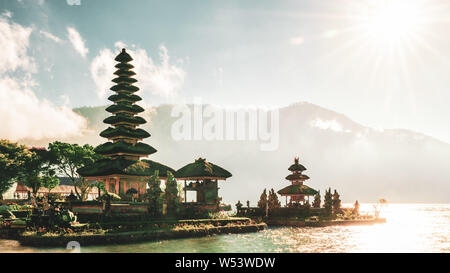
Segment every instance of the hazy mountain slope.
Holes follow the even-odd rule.
[[[177,169],[201,156],[228,169],[234,175],[231,179],[220,184],[222,195],[225,201],[231,202],[251,200],[252,204],[256,202],[264,187],[279,189],[289,184],[284,178],[289,173],[287,169],[295,156],[300,156],[301,162],[309,169],[305,172],[312,178],[306,184],[323,192],[326,187],[337,188],[344,201],[353,202],[357,199],[367,202],[383,197],[392,202],[450,202],[450,145],[418,133],[406,130],[393,130],[377,131],[354,122],[345,116],[312,104],[301,103],[280,109],[280,136],[279,149],[269,152],[260,151],[260,143],[256,141],[174,141],[171,136],[171,126],[176,119],[171,116],[172,105],[161,105],[145,114],[147,120],[152,120],[144,126],[153,136],[145,140],[159,151],[150,157]],[[104,106],[94,108],[80,108],[75,110],[87,118],[92,130],[82,138],[78,138],[75,142],[97,144],[105,141],[98,137],[99,130],[106,128],[102,121],[109,114],[104,111]]]

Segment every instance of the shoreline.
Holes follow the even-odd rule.
[[[71,241],[76,241],[83,245],[100,245],[137,243],[147,241],[152,241],[172,239],[190,238],[195,237],[202,237],[217,234],[223,234],[242,233],[257,232],[263,230],[268,226],[264,223],[259,223],[257,224],[252,224],[229,226],[207,227],[197,227],[192,229],[148,230],[121,232],[114,232],[103,234],[77,235],[41,236],[43,235],[25,235],[21,234],[16,238],[22,246],[45,247],[66,247],[67,243]]]

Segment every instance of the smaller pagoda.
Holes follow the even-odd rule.
[[[305,183],[303,182],[309,179],[309,177],[301,172],[306,171],[306,169],[303,165],[299,163],[299,159],[300,158],[296,157],[293,164],[287,169],[293,173],[286,177],[286,180],[290,181],[292,184],[278,191],[279,195],[286,197],[286,206],[288,206],[288,196],[289,198],[289,206],[305,204],[305,197],[307,197],[309,203],[309,196],[314,196],[319,192],[303,184]]]
[[[221,199],[218,194],[218,180],[225,180],[233,175],[231,173],[219,166],[207,161],[203,158],[199,158],[193,162],[183,167],[176,171],[175,176],[178,180],[184,180],[185,204],[187,201],[186,199],[187,191],[196,191],[196,205],[202,206],[206,208],[210,208],[217,209],[219,202],[220,204]]]

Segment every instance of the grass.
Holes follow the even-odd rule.
[[[114,234],[126,232],[145,231],[193,231],[208,230],[212,228],[225,227],[242,227],[256,223],[254,221],[247,218],[241,218],[215,219],[175,220],[171,220],[143,222],[132,222],[100,223],[84,225],[82,228],[70,229],[71,228],[49,230],[41,228],[37,230],[33,229],[23,232],[22,236],[42,236],[47,237],[70,236],[82,236],[97,235]]]

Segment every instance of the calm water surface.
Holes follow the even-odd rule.
[[[387,223],[368,226],[341,226],[318,228],[271,228],[257,233],[241,234],[218,235],[200,238],[171,240],[124,245],[82,247],[81,252],[450,252],[450,205],[396,204],[388,204],[381,210],[381,216],[387,218]],[[0,252],[58,252],[69,251],[64,249],[42,249],[23,247],[16,241],[6,240],[0,240]],[[373,212],[372,205],[362,204],[361,211]]]

